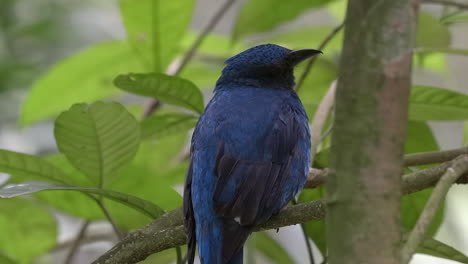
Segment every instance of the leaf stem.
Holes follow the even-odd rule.
[[[71,247],[67,256],[64,262],[64,264],[71,264],[73,260],[73,259],[77,252],[81,244],[81,243],[85,236],[87,228],[89,227],[90,221],[85,221],[87,222],[84,222],[80,229],[76,238],[71,246]]]
[[[96,199],[96,201],[99,207],[100,207],[106,218],[108,220],[112,227],[119,240],[121,240],[123,239],[123,235],[119,228],[117,226],[103,202],[102,199]]]

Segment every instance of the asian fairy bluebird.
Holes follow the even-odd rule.
[[[307,116],[303,106],[294,90],[294,80],[293,69],[300,61],[322,52],[312,49],[306,49],[293,51],[275,44],[266,44],[251,48],[227,60],[221,76],[217,82],[214,96],[199,120],[192,137],[191,150],[191,161],[187,174],[184,193],[184,204],[185,224],[188,235],[188,263],[193,264],[197,243],[202,264],[241,264],[243,256],[243,245],[255,226],[264,222],[286,205],[302,188],[306,180],[310,163],[310,136]]]

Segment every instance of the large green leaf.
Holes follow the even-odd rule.
[[[426,122],[420,121],[413,121],[409,120],[407,127],[407,134],[405,143],[404,148],[405,154],[421,152],[437,151],[439,148],[435,138],[430,128]]]
[[[67,111],[60,114],[55,123],[54,133],[59,150],[63,153],[74,166],[85,173],[97,186],[101,187],[105,186],[114,179],[119,169],[128,164],[132,159],[137,151],[139,144],[139,125],[135,118],[121,105],[117,103],[111,103],[97,102],[90,105],[82,104],[75,104]]]
[[[111,84],[116,75],[123,72],[136,71],[143,71],[142,66],[134,54],[127,42],[113,41],[94,45],[63,60],[58,63],[44,75],[34,83],[25,100],[22,107],[21,118],[21,125],[27,125],[54,116],[65,110],[74,103],[79,102],[89,102],[117,94],[120,91]]]
[[[284,248],[274,239],[266,232],[256,232],[255,235],[255,245],[257,250],[270,260],[269,264],[270,263],[285,264],[294,264],[295,262]]]
[[[465,122],[464,127],[464,145],[468,145],[468,122]]]
[[[187,166],[185,162],[180,165],[176,165],[172,161],[181,150],[186,139],[186,131],[180,131],[156,141],[147,141],[141,144],[136,156],[129,166],[127,166],[120,171],[116,180],[109,184],[106,188],[116,191],[136,196],[156,204],[165,210],[171,210],[181,206],[182,201],[181,196],[170,186],[183,183]],[[36,194],[41,200],[45,201],[50,205],[62,211],[75,216],[89,220],[99,220],[104,219],[104,216],[92,199],[80,192],[61,191],[57,190],[52,192],[41,192]],[[109,212],[119,227],[126,230],[132,230],[144,226],[153,219],[119,203],[105,199],[104,201]],[[54,165],[59,167],[73,178],[77,177],[76,174],[82,174],[66,161],[65,157],[61,155],[52,159]]]
[[[409,118],[412,120],[428,121],[426,120],[468,120],[468,95],[463,94],[461,93],[440,88],[425,86],[413,86],[411,92],[409,114]]]
[[[158,206],[150,202],[132,195],[127,194],[111,190],[105,189],[72,186],[61,184],[46,182],[23,182],[25,183],[10,185],[6,186],[0,189],[0,198],[11,198],[28,194],[30,194],[46,190],[66,190],[83,192],[89,194],[102,196],[117,202],[121,203],[153,218],[157,218],[165,212]]]
[[[166,113],[157,113],[145,119],[141,123],[141,137],[143,140],[152,138],[154,139],[158,139],[164,136],[166,136],[179,131],[180,130],[184,130],[192,128],[197,124],[198,117],[191,115],[183,113],[177,112],[170,112]]]
[[[420,253],[433,256],[451,260],[460,262],[461,263],[468,263],[468,256],[464,254],[456,249],[442,242],[432,238],[425,238],[417,250],[417,253]]]
[[[190,22],[194,3],[194,0],[179,0],[175,1],[159,0],[142,0],[138,1],[130,0],[120,0],[120,9],[128,39],[139,57],[147,66],[147,70],[151,70],[155,72],[163,72],[178,52],[181,40]]]
[[[158,73],[138,74],[129,73],[131,74],[117,76],[114,83],[117,87],[128,92],[150,97],[156,98],[161,101],[166,103],[184,107],[199,113],[203,112],[204,106],[203,101],[203,97],[200,91],[191,81],[181,78]]]
[[[448,27],[440,22],[439,19],[425,12],[420,12],[418,16],[417,30],[416,41],[416,47],[435,48],[440,48],[449,47],[451,40],[451,35]]]
[[[311,9],[321,7],[333,0],[317,0],[313,1],[307,0],[297,0],[290,2],[279,0],[250,0],[245,3],[241,10],[233,32],[233,38],[235,39],[251,33],[262,32],[268,31],[283,23],[293,19]]]
[[[446,16],[440,19],[440,21],[441,23],[450,25],[451,24],[463,22],[468,22],[468,12],[458,11],[454,13]]]
[[[5,150],[0,150],[0,172],[16,175],[24,177],[30,177],[38,179],[46,179],[46,180],[64,183],[68,183],[69,181],[68,177],[63,171],[56,167],[46,160],[40,157],[16,152]]]
[[[56,243],[57,230],[56,223],[52,215],[44,208],[39,206],[32,201],[17,198],[10,200],[0,199],[0,250],[15,259],[21,264],[31,263],[31,259],[51,249]]]
[[[0,263],[5,264],[17,264],[17,262],[10,257],[0,251]]]
[[[146,258],[145,260],[138,262],[138,264],[156,264],[154,263],[160,264],[164,264],[175,263],[173,262],[177,259],[176,252],[174,248],[171,248],[151,255]],[[183,247],[182,252],[183,252],[187,251],[185,247]]]

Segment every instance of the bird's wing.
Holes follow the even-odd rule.
[[[189,168],[187,172],[185,184],[184,188],[183,205],[184,212],[185,226],[187,234],[187,245],[188,243],[187,258],[189,264],[195,263],[194,262],[196,246],[195,223],[194,213],[193,209],[192,200],[191,190],[192,180],[192,162],[190,162]]]
[[[273,119],[264,141],[260,146],[264,148],[262,158],[242,159],[229,152],[230,146],[225,143],[221,143],[217,155],[214,174],[218,177],[213,198],[215,212],[221,217],[233,219],[243,226],[255,225],[263,222],[276,213],[292,198],[305,181],[305,173],[309,160],[309,149],[310,139],[305,114],[299,113],[288,107],[286,111],[281,111],[277,117]]]

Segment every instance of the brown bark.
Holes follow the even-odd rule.
[[[406,130],[408,99],[411,82],[411,66],[415,32],[416,10],[417,3],[406,0],[380,1],[369,0],[350,0],[348,4],[343,51],[341,61],[336,100],[336,112],[331,152],[331,172],[327,185],[328,202],[327,211],[327,240],[329,244],[329,264],[353,263],[366,264],[399,264],[401,235],[400,228],[400,202],[402,194],[401,177],[404,139]]]

